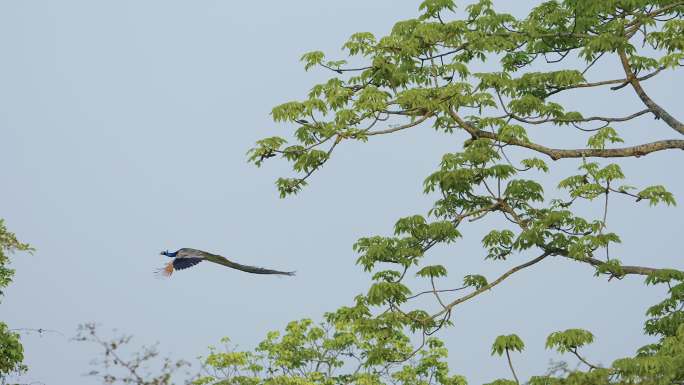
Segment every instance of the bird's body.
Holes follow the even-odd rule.
[[[233,262],[222,256],[191,248],[182,248],[174,252],[165,251],[160,254],[174,259],[165,266],[159,271],[162,276],[171,276],[173,271],[186,269],[195,265],[203,261],[210,261],[224,266],[254,274],[286,275],[291,276],[295,273],[268,269],[252,266],[244,265]]]

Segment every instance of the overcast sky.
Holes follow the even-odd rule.
[[[395,21],[416,16],[418,2],[410,1],[165,1],[158,0],[0,1],[0,162],[2,169],[0,215],[11,230],[38,250],[32,255],[15,255],[16,279],[0,307],[0,318],[14,328],[56,329],[65,335],[23,335],[30,380],[53,384],[93,384],[84,376],[95,348],[69,341],[79,323],[97,320],[105,332],[113,328],[135,335],[138,343],[160,342],[160,351],[191,360],[227,335],[242,348],[251,348],[270,330],[282,328],[289,320],[319,316],[351,302],[355,295],[366,290],[368,278],[354,263],[353,243],[360,236],[391,233],[396,218],[426,211],[432,202],[422,194],[422,179],[435,169],[443,153],[460,149],[460,139],[435,133],[426,127],[356,145],[340,146],[337,155],[297,198],[279,199],[273,183],[276,177],[290,175],[286,163],[275,161],[260,169],[247,164],[245,153],[258,138],[286,132],[269,121],[272,106],[304,96],[311,86],[329,75],[320,71],[304,72],[298,60],[303,52],[318,49],[335,54],[348,36],[359,31],[386,33]],[[590,328],[597,336],[597,343],[587,351],[590,359],[607,364],[649,341],[641,333],[646,308],[664,294],[661,289],[645,288],[640,277],[609,281],[593,278],[590,267],[559,260],[521,273],[491,292],[460,308],[454,315],[455,327],[439,334],[449,344],[451,369],[476,384],[509,375],[504,360],[488,356],[496,335],[517,332],[529,347],[523,356],[515,356],[522,378],[542,373],[555,355],[543,348],[547,333],[570,327]],[[617,199],[611,206],[610,225],[626,242],[614,251],[625,263],[684,268],[681,252],[682,208],[652,208]],[[163,281],[151,273],[165,262],[159,250],[192,247],[224,254],[239,262],[297,271],[296,278],[259,277],[204,264]],[[669,152],[623,163],[631,185],[666,184],[682,201],[681,152]],[[472,231],[456,247],[440,250],[434,258],[450,258],[454,280],[467,273],[484,273],[490,278],[511,265],[482,262],[483,252],[478,246],[482,232]],[[642,108],[630,88],[617,93],[599,91],[581,96],[592,112],[609,111],[627,112]],[[681,114],[682,75],[666,74],[646,84],[647,91],[663,106]],[[646,117],[626,127],[625,136],[629,143],[678,136],[661,122]],[[576,160],[553,164],[566,172],[577,166]],[[562,143],[561,136],[541,133],[539,137]],[[617,63],[609,60],[596,71],[608,70]],[[548,177],[550,191],[562,174]]]

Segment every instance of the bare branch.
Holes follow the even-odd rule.
[[[395,132],[414,127],[422,123],[433,115],[429,113],[412,122],[399,126],[383,130],[373,131],[366,132],[365,135],[370,136],[387,134]]]
[[[596,116],[578,119],[549,118],[540,120],[533,120],[527,119],[511,113],[509,116],[518,121],[525,123],[537,125],[551,122],[552,123],[575,123],[595,121],[600,121],[608,123],[611,122],[621,122],[628,121],[645,114],[651,111],[649,109],[645,109],[624,117],[606,117]]]
[[[98,333],[96,324],[91,323],[79,325],[78,334],[73,340],[94,343],[102,349],[99,357],[90,363],[97,367],[85,375],[100,378],[104,383],[109,384],[164,385],[170,385],[174,374],[179,370],[190,365],[188,362],[182,360],[174,361],[168,358],[158,359],[159,353],[155,346],[144,346],[138,351],[130,355],[123,356],[120,351],[130,344],[132,337],[127,335],[117,336],[111,339],[102,339]],[[149,365],[155,363],[160,366],[156,374],[151,374]]]
[[[17,328],[8,330],[19,333],[36,333],[40,335],[41,336],[45,334],[49,334],[52,333],[57,334],[63,337],[65,337],[63,333],[57,330],[40,328],[36,329],[30,328]]]
[[[335,68],[324,64],[319,64],[323,67],[327,69],[335,72],[339,74],[341,74],[344,72],[355,72],[362,71],[373,68],[372,66],[361,67],[357,68]]]
[[[538,257],[515,267],[507,271],[494,281],[483,287],[469,294],[459,298],[446,305],[443,310],[431,316],[434,319],[446,313],[459,304],[467,301],[477,296],[499,284],[513,274],[525,268],[533,265],[541,261],[550,255],[555,253],[551,251],[546,251]]]
[[[589,367],[589,370],[595,369],[599,369],[600,367],[597,366],[590,363],[580,355],[577,351],[577,349],[573,349],[571,350],[570,350],[580,361]]]
[[[509,351],[506,347],[505,351],[508,363],[511,371],[516,383],[518,384],[520,383],[513,366]]]
[[[426,294],[436,293],[451,292],[459,291],[467,288],[467,286],[451,289],[430,290],[420,292],[405,299],[408,300],[413,299]]]

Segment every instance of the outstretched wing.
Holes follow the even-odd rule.
[[[225,266],[242,271],[254,274],[260,274],[283,275],[291,276],[295,275],[295,272],[289,272],[267,269],[259,267],[244,265],[233,262],[221,256],[203,252],[204,258],[202,259],[209,261]]]
[[[193,266],[197,264],[203,260],[203,258],[195,257],[185,257],[181,258],[176,258],[171,262],[168,263],[162,268],[156,271],[158,275],[164,277],[170,277],[175,270],[182,270]]]
[[[212,255],[212,254],[201,250],[190,248],[180,248],[176,253],[176,257],[179,258],[189,258],[187,257],[202,258]]]
[[[199,263],[203,260],[202,258],[190,257],[185,257],[181,258],[176,258],[172,261],[174,270],[181,270],[194,266]]]

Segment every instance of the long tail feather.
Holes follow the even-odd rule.
[[[291,276],[296,275],[294,271],[289,272],[267,269],[259,267],[244,265],[233,262],[229,260],[224,257],[217,255],[206,253],[204,256],[205,260],[209,261],[229,267],[235,269],[250,273],[257,274],[263,274],[282,275]]]

